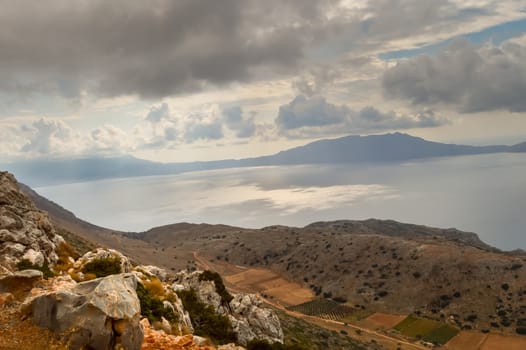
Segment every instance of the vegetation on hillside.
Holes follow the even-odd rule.
[[[229,304],[233,297],[227,290],[221,277],[218,273],[208,270],[204,270],[199,276],[199,281],[214,281],[216,291],[221,297],[222,304]]]
[[[149,320],[152,324],[157,321],[161,321],[162,316],[163,317],[170,322],[173,323],[178,321],[177,315],[168,307],[165,307],[162,300],[151,293],[140,283],[138,282],[136,290],[140,303],[141,310],[141,314]]]
[[[82,268],[82,272],[86,274],[94,274],[97,278],[101,277],[105,277],[113,274],[117,274],[121,273],[121,259],[118,257],[109,257],[107,258],[103,258],[97,259],[90,261]]]
[[[37,270],[42,272],[44,277],[45,278],[49,278],[55,276],[54,272],[50,269],[47,262],[45,262],[42,266],[34,264],[30,261],[27,259],[21,259],[16,265],[16,266],[19,271],[32,269],[33,270]]]
[[[186,311],[188,311],[194,327],[194,334],[205,337],[207,337],[219,344],[224,344],[234,342],[237,340],[235,332],[233,330],[232,325],[228,317],[223,315],[217,314],[212,306],[202,303],[194,290],[181,290],[177,292],[177,294],[181,300]]]

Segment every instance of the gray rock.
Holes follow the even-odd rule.
[[[214,282],[210,281],[199,281],[200,271],[189,272],[181,271],[175,275],[171,288],[176,291],[183,289],[191,289],[195,290],[201,302],[212,306],[216,312],[228,316],[237,335],[239,343],[246,344],[251,340],[256,339],[263,339],[272,342],[278,342],[283,343],[283,333],[278,316],[272,310],[262,307],[262,302],[256,295],[250,294],[242,294],[234,295],[234,299],[230,302],[228,306],[222,305],[220,296],[216,291]]]
[[[89,348],[105,350],[114,349],[115,345],[119,343],[126,349],[133,350],[140,350],[143,338],[143,330],[140,324],[140,305],[135,290],[137,281],[132,274],[119,274],[77,284],[73,287],[43,294],[36,297],[30,301],[28,309],[35,324],[49,329],[60,334],[68,343],[71,349],[78,349]]]
[[[270,309],[262,307],[262,303],[256,295],[250,294],[245,294],[241,293],[236,295],[230,303],[230,317],[234,330],[237,334],[239,343],[246,345],[251,339],[262,339],[267,340],[272,343],[277,342],[283,343],[283,333],[279,319],[275,312]]]
[[[64,242],[63,238],[56,234],[46,214],[38,210],[25,194],[22,193],[14,177],[10,174],[6,172],[0,172],[0,265],[9,270],[14,271],[17,262],[23,259],[27,259],[37,265],[41,266],[46,262],[51,265],[57,262],[58,258],[56,250],[59,245]]]

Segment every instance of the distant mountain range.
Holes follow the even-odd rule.
[[[102,179],[143,176],[176,174],[185,172],[255,166],[314,164],[362,163],[397,162],[434,157],[484,154],[510,152],[526,152],[526,142],[510,146],[499,145],[489,146],[474,146],[438,143],[401,133],[365,136],[349,136],[336,139],[322,140],[267,156],[252,158],[183,163],[158,163],[128,156],[104,158],[100,157],[73,159],[23,161],[6,164],[0,164],[0,168],[12,172],[23,182],[34,187],[56,184],[98,180]]]

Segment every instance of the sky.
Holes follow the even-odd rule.
[[[517,0],[227,0],[90,0],[50,0],[46,1],[0,0],[0,162],[27,159],[67,158],[128,155],[164,162],[177,162],[237,158],[269,154],[318,139],[354,134],[372,134],[399,131],[437,141],[473,144],[514,143],[526,141],[526,0]]]

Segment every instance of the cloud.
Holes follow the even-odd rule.
[[[90,137],[87,142],[89,151],[91,153],[108,153],[110,154],[121,153],[134,148],[129,136],[125,131],[112,125],[105,125],[102,127],[97,128],[90,133]]]
[[[42,118],[28,126],[26,125],[21,128],[21,132],[28,135],[27,142],[22,146],[21,151],[29,153],[44,154],[62,153],[67,150],[69,146],[75,138],[71,129],[64,123],[62,121],[52,120]]]
[[[486,7],[492,9],[498,18],[500,9],[512,6],[507,2],[486,2],[468,8],[462,1],[383,0],[359,3],[327,0],[243,0],[212,1],[208,0],[161,0],[143,1],[113,0],[73,1],[51,0],[36,3],[28,0],[14,1],[0,1],[2,12],[0,16],[0,91],[15,95],[52,94],[74,99],[87,92],[100,97],[135,95],[150,99],[186,93],[231,83],[293,76],[326,56],[333,57],[352,51],[360,54],[380,49],[396,39],[412,43],[416,32],[420,41],[430,40],[437,35],[445,35],[490,15]],[[300,79],[297,83],[306,95],[308,85]]]
[[[412,114],[400,114],[393,111],[383,112],[376,108],[370,106],[357,111],[345,105],[337,105],[327,102],[325,98],[320,96],[309,98],[299,95],[288,104],[281,106],[275,122],[276,127],[281,135],[294,138],[313,137],[351,133],[367,133],[390,130],[437,127],[449,123],[449,120],[438,116],[431,110],[425,110]]]
[[[153,124],[158,123],[163,119],[167,119],[170,115],[170,111],[169,107],[167,103],[163,103],[159,106],[154,106],[150,108],[150,112],[147,114],[146,119],[147,120]]]
[[[243,117],[243,109],[239,106],[232,106],[234,107],[225,108],[222,112],[225,124],[230,129],[236,131],[236,137],[241,138],[248,138],[253,136],[256,131],[256,127],[254,119],[254,114],[248,118]]]
[[[329,103],[322,97],[314,97],[309,99],[302,95],[299,95],[288,104],[280,106],[278,115],[275,121],[279,128],[283,130],[287,130],[296,129],[304,127],[319,127],[343,123],[350,111],[344,106],[337,106]]]
[[[450,105],[462,112],[469,113],[484,111],[505,110],[512,112],[526,112],[526,45],[516,42],[506,42],[499,46],[488,44],[480,46],[474,46],[465,41],[457,41],[448,48],[435,56],[423,55],[401,62],[392,68],[386,71],[383,77],[383,86],[386,96],[393,98],[406,99],[417,105],[441,104]]]
[[[217,106],[212,106],[208,111],[192,113],[184,117],[183,130],[183,134],[184,142],[188,143],[192,143],[199,140],[218,140],[224,138],[223,125]]]

